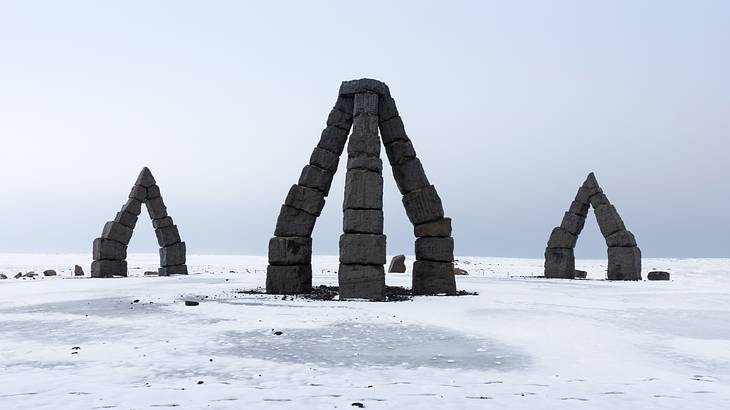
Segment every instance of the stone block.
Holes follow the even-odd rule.
[[[97,260],[92,262],[91,267],[91,278],[110,278],[116,276],[127,277],[127,261],[111,260]]]
[[[664,280],[670,280],[670,273],[665,271],[652,271],[647,274],[647,279],[651,281]]]
[[[574,273],[574,278],[577,279],[586,279],[587,277],[587,272],[582,270],[575,270]]]
[[[138,219],[138,216],[128,212],[118,212],[113,222],[117,222],[133,230],[135,226]]]
[[[330,171],[311,165],[307,165],[303,169],[297,184],[302,186],[319,190],[326,196],[328,195],[334,174]]]
[[[561,228],[576,236],[580,234],[585,224],[586,218],[582,216],[568,212],[566,212],[561,223],[560,228]]]
[[[312,239],[307,237],[274,237],[270,239],[268,250],[268,260],[270,265],[307,265],[311,264],[312,246]]]
[[[453,263],[443,262],[421,261],[416,260],[413,265],[412,291],[416,295],[442,294],[453,295],[457,294],[454,272],[454,267]]]
[[[347,171],[344,193],[343,209],[382,209],[383,199],[383,179],[382,174],[374,172],[357,169]]]
[[[176,225],[166,227],[162,227],[154,230],[157,237],[158,245],[161,247],[168,247],[177,243],[181,242],[180,236]]]
[[[593,195],[589,198],[590,205],[594,208],[594,209],[602,205],[610,205],[610,203],[608,199],[605,194],[601,193],[597,193]]]
[[[141,214],[141,210],[142,202],[135,199],[130,198],[122,207],[120,211],[121,212],[127,212],[132,214],[136,216],[138,216]]]
[[[634,235],[630,231],[626,230],[621,230],[614,233],[605,238],[608,247],[629,247],[637,245]]]
[[[585,217],[587,217],[590,206],[590,204],[581,202],[579,201],[573,201],[570,206],[568,212]]]
[[[159,186],[155,185],[154,185],[147,187],[147,194],[146,199],[149,199],[161,197],[161,194]]]
[[[345,130],[349,132],[352,124],[353,117],[351,113],[346,113],[335,108],[330,111],[326,123],[328,127],[333,126]]]
[[[132,198],[143,202],[146,200],[147,196],[147,189],[144,187],[138,185],[134,185],[131,189],[130,194],[129,192],[128,198]]]
[[[608,247],[608,263],[607,276],[608,280],[641,280],[641,250],[637,247]]]
[[[339,96],[335,103],[334,108],[338,110],[352,115],[354,111],[354,95],[348,95],[346,96]]]
[[[274,235],[281,237],[289,237],[293,236],[306,237],[310,237],[316,221],[316,217],[308,213],[285,205],[282,205],[277,221]]]
[[[93,242],[93,248],[92,252],[93,260],[125,260],[127,256],[127,245],[115,241],[102,238],[96,238]]]
[[[311,292],[312,286],[312,272],[311,265],[307,264],[305,265],[299,265],[281,266],[269,265],[267,269],[266,286],[266,292],[270,294],[299,294]]]
[[[349,131],[333,126],[328,126],[323,131],[317,146],[320,148],[327,150],[334,153],[339,156],[343,152],[349,133]]]
[[[188,275],[188,269],[186,265],[182,264],[183,265],[164,266],[158,269],[158,276],[184,275]]]
[[[411,141],[405,140],[397,140],[386,146],[385,145],[386,154],[389,160],[389,163],[393,166],[400,165],[416,159],[416,153]]]
[[[421,224],[414,226],[414,235],[417,237],[450,237],[452,233],[451,218],[446,218],[438,219],[438,220]]]
[[[164,218],[164,217],[168,216],[166,207],[161,196],[156,198],[151,198],[146,201],[145,204],[149,215],[152,220]]]
[[[343,231],[346,233],[357,233],[378,234],[382,234],[383,232],[384,219],[382,210],[374,209],[345,209],[343,217]]]
[[[137,180],[135,184],[146,188],[152,185],[157,184],[150,170],[145,166],[140,173]]]
[[[545,253],[545,277],[548,278],[571,279],[575,279],[575,261],[573,248],[546,248]]]
[[[375,116],[377,120],[378,108],[378,95],[372,92],[365,92],[361,93],[354,94],[353,115],[355,117],[362,115]],[[376,131],[377,129],[377,121],[376,123]]]
[[[390,262],[388,270],[389,273],[406,273],[406,267],[405,262],[406,258],[405,255],[397,255],[393,256]]]
[[[386,239],[385,235],[379,234],[344,234],[340,236],[339,247],[340,252],[339,260],[341,264],[385,265],[386,261]]]
[[[409,139],[406,133],[402,120],[400,116],[396,116],[386,121],[380,122],[380,133],[383,143],[383,145],[387,146],[391,144],[395,141],[400,140],[408,141]]]
[[[338,273],[339,296],[340,300],[353,299],[383,300],[385,296],[385,275],[383,265],[370,265],[344,264],[340,263]]]
[[[365,156],[357,156],[348,158],[347,167],[348,170],[357,169],[367,170],[373,172],[382,173],[382,161],[379,157]]]
[[[419,159],[415,158],[402,164],[392,166],[393,175],[400,192],[404,195],[419,189],[429,186],[430,184]]]
[[[325,204],[324,193],[316,189],[302,186],[296,184],[291,187],[285,200],[285,205],[304,211],[315,216],[319,216]]]
[[[171,217],[167,216],[166,217],[159,219],[152,220],[153,227],[156,229],[160,228],[167,227],[174,225],[173,219]]]
[[[381,144],[378,135],[378,120],[376,116],[369,116],[363,115],[356,118],[353,127],[353,131],[349,138],[347,150],[349,156],[365,155],[370,156],[379,157],[381,150]]]
[[[378,114],[380,122],[383,122],[388,120],[399,115],[394,98],[381,96],[378,100]]]
[[[335,154],[335,153],[322,148],[316,147],[310,157],[309,165],[310,164],[329,171],[333,173],[337,171],[339,160],[339,155]]]
[[[412,224],[417,225],[435,221],[444,218],[443,206],[434,186],[429,186],[419,190],[411,192],[403,196],[402,201],[408,217]]]
[[[599,186],[591,187],[582,186],[580,187],[576,196],[574,200],[586,204],[590,204],[590,198],[594,195],[602,193],[602,189]]]
[[[625,229],[624,224],[616,209],[613,205],[602,205],[594,209],[594,210],[600,230],[605,239],[607,238],[612,234]]]
[[[372,92],[377,94],[380,96],[390,97],[390,93],[386,84],[377,80],[364,78],[364,79],[351,80],[342,82],[339,92],[339,96],[356,94],[366,92]]]
[[[560,227],[555,227],[552,231],[548,241],[548,248],[575,248],[577,240],[577,236]]]
[[[185,242],[181,242],[165,247],[159,248],[160,261],[160,265],[163,267],[178,265],[182,265],[186,263],[186,247]]]
[[[415,242],[415,252],[417,260],[421,260],[443,262],[454,262],[454,242],[452,237],[420,237]]]
[[[133,233],[132,229],[117,222],[110,221],[105,224],[103,229],[101,237],[105,239],[109,239],[123,244],[128,245]]]

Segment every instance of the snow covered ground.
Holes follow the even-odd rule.
[[[264,285],[265,257],[221,256],[189,256],[191,271],[197,273],[186,277],[142,277],[142,272],[156,267],[157,255],[130,255],[131,278],[118,279],[71,278],[73,264],[82,264],[88,275],[89,255],[1,255],[0,272],[11,276],[20,271],[57,269],[60,277],[0,281],[0,409],[134,409],[172,407],[191,409],[314,408],[352,408],[353,402],[375,409],[476,408],[523,409],[730,409],[730,259],[644,259],[645,273],[654,268],[671,271],[673,281],[613,283],[599,280],[569,281],[528,278],[542,273],[542,260],[464,257],[457,264],[472,275],[457,277],[458,288],[480,293],[476,296],[444,297],[418,297],[411,301],[388,303],[321,301],[236,293]],[[336,284],[337,257],[315,257],[315,284]],[[577,268],[589,271],[589,279],[602,279],[606,261],[578,261]],[[410,274],[387,275],[387,284],[409,286]],[[184,300],[200,300],[200,306],[185,306]]]

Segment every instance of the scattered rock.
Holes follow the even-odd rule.
[[[83,276],[85,275],[83,269],[80,265],[75,265],[74,268],[74,276]]]
[[[31,271],[26,273],[23,276],[25,277],[32,278],[38,275],[33,271]]]
[[[201,381],[197,381],[198,386],[199,385],[204,384],[204,381],[200,380]]]
[[[281,331],[275,331],[274,334],[275,335],[279,336],[283,334],[283,332]]]
[[[22,272],[18,272],[14,277],[16,279],[20,278],[24,275],[23,274]]]
[[[454,275],[468,275],[468,271],[465,270],[457,267],[455,267],[454,270]]]
[[[359,408],[363,408],[366,406],[362,403],[358,402],[353,402],[351,405],[351,406]]]
[[[8,277],[4,274],[0,274],[0,279],[7,279]]]
[[[575,270],[575,278],[578,279],[586,279],[587,277],[587,272],[585,271],[579,270]]]
[[[648,273],[647,279],[652,281],[657,280],[670,280],[670,273],[665,271],[652,271]]]
[[[199,302],[198,301],[186,300],[185,302],[185,306],[198,306],[199,304]]]
[[[142,274],[145,276],[158,276],[158,272],[156,271],[146,271]]]
[[[49,269],[50,270],[45,270],[43,273],[44,276],[57,276],[57,272],[55,270]]]

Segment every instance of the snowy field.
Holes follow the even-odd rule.
[[[476,296],[418,297],[411,301],[386,303],[322,301],[238,293],[265,285],[265,257],[188,256],[193,276],[164,278],[142,276],[144,270],[154,270],[157,255],[130,255],[131,277],[116,279],[72,278],[73,264],[82,264],[88,275],[89,255],[4,255],[0,255],[0,271],[11,277],[0,282],[0,409],[137,409],[174,407],[187,409],[330,408],[415,409],[489,408],[515,409],[730,409],[730,259],[644,259],[644,276],[651,269],[669,270],[672,282],[604,282],[605,261],[577,261],[577,268],[589,271],[589,280],[569,281],[528,278],[542,273],[542,259],[460,258],[458,265],[471,273],[457,278],[458,288],[480,293]],[[337,257],[315,257],[315,284],[336,285]],[[11,279],[19,271],[41,273],[45,269],[56,269],[61,275],[53,278]],[[409,286],[410,274],[389,274],[387,284]],[[184,300],[200,300],[199,306],[185,306]]]

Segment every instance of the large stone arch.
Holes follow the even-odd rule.
[[[564,215],[561,225],[552,230],[545,253],[545,276],[549,278],[564,278],[571,279],[575,278],[575,264],[574,249],[578,238],[583,228],[590,206],[594,210],[600,230],[608,247],[608,260],[607,279],[612,280],[641,280],[641,252],[637,245],[634,235],[626,228],[614,205],[611,204],[596,180],[595,175],[591,172],[579,190],[569,209]]]
[[[383,234],[381,141],[378,137],[379,130],[408,218],[414,226],[416,261],[413,268],[413,290],[415,294],[456,293],[453,271],[453,239],[451,235],[451,219],[445,217],[441,200],[434,186],[430,184],[402,122],[388,87],[380,81],[369,79],[343,81],[336,102],[327,119],[327,126],[302,173],[298,183],[292,186],[280,211],[274,235],[269,244],[269,262],[266,285],[268,293],[283,294],[305,293],[311,291],[312,275],[311,266],[312,230],[322,210],[341,156],[347,143],[347,169],[343,207],[343,234],[340,239],[340,266],[338,274],[341,298],[383,299],[385,280],[384,270],[386,238]]]
[[[116,215],[113,221],[106,222],[100,237],[95,239],[93,243],[93,262],[91,268],[91,277],[106,278],[116,276],[127,276],[127,248],[141,211],[141,205],[145,205],[153,224],[160,249],[159,248],[160,261],[159,276],[167,276],[174,274],[187,274],[185,242],[181,241],[177,227],[168,213],[153,175],[148,168],[144,167],[140,173],[130,193],[127,201]]]

